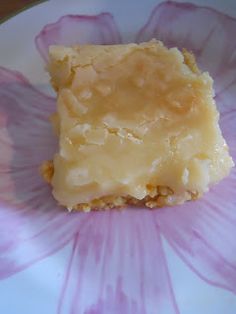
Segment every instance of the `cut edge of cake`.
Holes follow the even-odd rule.
[[[196,200],[201,197],[201,193],[190,191],[186,191],[185,194],[181,194],[181,196],[175,195],[173,190],[167,186],[151,186],[151,185],[146,188],[149,190],[149,195],[144,198],[140,200],[136,198],[129,196],[116,196],[110,195],[102,197],[95,199],[88,203],[81,203],[76,205],[72,207],[66,207],[70,211],[74,210],[87,212],[92,211],[112,209],[121,209],[127,206],[137,206],[142,207],[144,206],[151,209],[182,204],[187,201]],[[44,162],[40,168],[41,175],[45,181],[50,184],[53,176],[54,170],[53,161],[49,160]]]

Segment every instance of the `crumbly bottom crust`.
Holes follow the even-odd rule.
[[[172,206],[183,203],[186,201],[199,199],[200,195],[198,192],[192,191],[186,191],[180,195],[176,195],[172,189],[166,186],[156,186],[148,185],[147,189],[149,193],[146,197],[140,200],[135,198],[128,195],[124,196],[118,196],[110,195],[95,199],[88,203],[81,203],[69,208],[67,207],[69,211],[75,210],[88,212],[91,211],[113,209],[121,209],[128,206],[133,206],[140,207],[144,206],[150,208],[150,209],[167,206]],[[46,182],[50,183],[54,172],[53,161],[46,161],[41,165],[40,171],[42,176]]]

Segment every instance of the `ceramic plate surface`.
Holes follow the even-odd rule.
[[[98,43],[103,44],[146,41],[154,37],[162,40],[169,46],[184,47],[194,52],[201,68],[210,72],[215,81],[216,100],[219,111],[221,128],[230,148],[231,156],[236,157],[236,1],[224,1],[160,2],[151,0],[139,1],[109,1],[105,0],[67,1],[54,0],[44,2],[28,9],[3,23],[0,27],[0,229],[0,314],[51,314],[55,313],[104,314],[236,314],[236,170],[231,171],[230,176],[214,187],[201,200],[176,207],[151,211],[140,208],[133,210],[87,213],[68,213],[57,206],[48,187],[39,176],[38,169],[43,160],[50,159],[57,146],[47,117],[55,110],[55,95],[49,85],[49,79],[45,69],[49,44]]]

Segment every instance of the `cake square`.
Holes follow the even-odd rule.
[[[51,162],[44,164],[43,171],[45,178],[50,181],[55,199],[70,210],[74,209],[87,211],[95,209],[102,209],[122,207],[130,204],[147,206],[151,208],[178,204],[200,197],[210,186],[229,174],[233,162],[218,124],[219,116],[214,99],[213,81],[207,72],[201,73],[196,65],[193,55],[185,51],[181,52],[176,48],[167,49],[160,41],[153,40],[148,43],[120,45],[80,45],[72,47],[50,46],[50,59],[48,67],[52,84],[57,93],[57,111],[53,118],[59,138],[59,150]]]

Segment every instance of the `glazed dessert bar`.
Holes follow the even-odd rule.
[[[139,206],[156,207],[175,205],[198,198],[212,185],[228,175],[233,163],[219,126],[219,116],[214,99],[213,81],[207,72],[201,73],[194,60],[194,56],[186,51],[181,52],[176,48],[168,49],[159,41],[153,40],[148,43],[120,45],[84,45],[71,47],[55,46],[50,47],[50,61],[48,66],[52,85],[57,93],[57,111],[52,120],[59,138],[59,149],[51,161],[44,163],[42,169],[45,179],[50,182],[53,194],[58,203],[70,209],[86,211],[122,207],[130,204]]]

